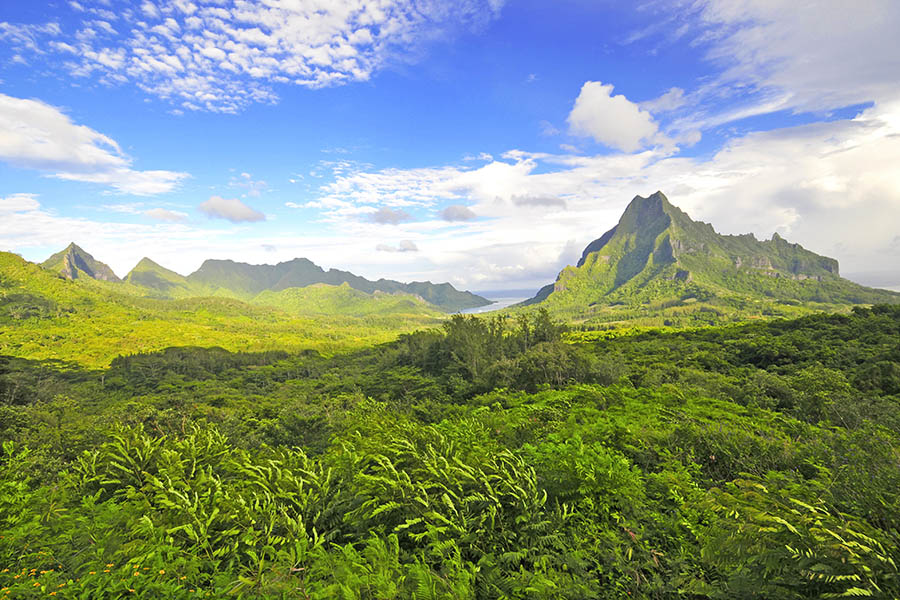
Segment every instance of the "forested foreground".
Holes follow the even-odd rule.
[[[118,358],[108,369],[91,371],[72,364],[11,358],[0,360],[0,598],[62,598],[766,598],[900,597],[900,307],[877,307],[836,315],[682,332],[651,332],[591,342],[567,333],[544,312],[514,320],[453,317],[440,331],[420,332],[364,351],[331,357],[313,353],[231,353],[217,349],[182,348]]]

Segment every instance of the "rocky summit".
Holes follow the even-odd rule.
[[[758,241],[753,234],[721,235],[709,224],[693,220],[658,191],[648,197],[636,196],[627,207],[616,226],[588,245],[576,265],[563,268],[554,283],[545,286],[525,304],[547,303],[552,306],[575,310],[614,305],[656,304],[725,299],[813,302],[847,304],[897,302],[900,298],[896,293],[864,287],[840,277],[837,261],[814,253],[775,234],[768,240]]]
[[[65,249],[51,256],[42,263],[43,267],[57,273],[67,279],[73,279],[88,278],[105,281],[117,282],[121,281],[115,274],[109,266],[97,260],[91,255],[74,243],[70,243]]]

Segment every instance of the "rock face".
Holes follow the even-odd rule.
[[[64,250],[53,255],[41,264],[45,268],[57,272],[63,277],[69,279],[89,278],[106,281],[115,282],[121,281],[115,274],[110,267],[96,259],[74,243],[70,243]]]
[[[745,298],[791,299],[846,303],[896,301],[888,292],[870,289],[840,278],[837,261],[814,253],[785,240],[776,233],[770,240],[759,241],[752,234],[736,235],[720,235],[707,223],[694,221],[685,213],[671,204],[661,191],[647,197],[635,196],[615,226],[586,247],[576,266],[564,268],[556,282],[545,287],[524,304],[544,302],[568,307],[642,303],[691,297],[739,296]]]

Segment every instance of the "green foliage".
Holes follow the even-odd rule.
[[[703,550],[703,558],[724,574],[697,587],[715,598],[731,598],[752,596],[776,599],[864,597],[890,597],[900,588],[897,566],[887,549],[891,543],[882,532],[855,518],[835,511],[810,492],[810,487],[793,484],[781,477],[771,475],[763,482],[735,480],[724,490],[714,489],[709,496],[710,509],[717,515],[709,527]]]

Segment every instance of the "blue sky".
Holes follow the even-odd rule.
[[[880,285],[900,285],[900,43],[900,6],[894,0],[871,0],[865,3],[709,0],[642,2],[499,0],[434,1],[180,0],[176,2],[81,0],[69,2],[4,3],[0,8],[0,247],[38,261],[74,240],[123,276],[143,255],[186,275],[208,257],[272,263],[299,256],[371,277],[442,281],[475,290],[538,287],[579,256],[582,247],[612,226],[633,195],[663,190],[676,205],[726,233],[752,232],[765,239],[774,232],[841,261],[843,271]]]

